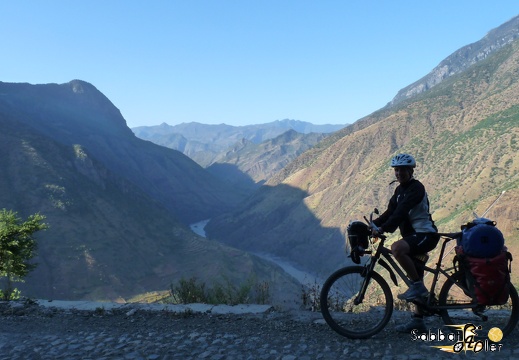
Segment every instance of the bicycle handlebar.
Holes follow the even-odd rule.
[[[375,238],[379,238],[383,240],[387,239],[387,236],[383,235],[379,230],[378,226],[375,225],[373,221],[373,214],[377,214],[379,213],[377,208],[375,208],[373,212],[371,212],[369,221],[364,215],[364,217],[365,221],[369,224],[370,228],[375,231],[378,235],[376,236],[372,236]],[[462,232],[455,232],[453,233],[438,233],[439,237],[444,237],[452,239],[456,239],[461,238],[462,234]]]
[[[379,213],[377,208],[375,208],[373,212],[371,212],[369,221],[364,215],[364,218],[374,232],[378,233],[377,234],[377,235],[372,237],[377,238],[381,238],[379,239],[383,240],[387,239],[387,236],[384,235],[380,232],[379,227],[374,224],[373,219],[373,215],[374,213],[377,214]]]

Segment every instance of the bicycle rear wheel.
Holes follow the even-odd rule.
[[[486,335],[486,332],[495,327],[500,329],[505,337],[513,331],[519,319],[519,297],[517,291],[514,286],[510,283],[510,295],[506,304],[495,306],[485,306],[479,305],[476,307],[470,304],[473,302],[471,297],[467,295],[464,291],[458,284],[462,279],[458,276],[454,283],[450,278],[445,282],[440,292],[439,301],[439,306],[458,305],[462,306],[466,304],[468,308],[458,309],[444,309],[440,312],[445,325],[461,325],[469,323],[483,327],[481,335]]]
[[[358,266],[352,266],[340,269],[331,275],[325,282],[321,291],[320,302],[322,315],[329,326],[340,335],[353,339],[369,338],[383,329],[390,319],[393,309],[393,297],[389,286],[379,273],[373,272],[361,303],[356,305],[355,301],[365,280],[364,267]]]

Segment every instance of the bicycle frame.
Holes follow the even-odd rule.
[[[455,239],[458,235],[458,233],[451,234],[443,233],[438,234],[444,238],[436,266],[432,268],[425,265],[421,265],[422,269],[434,275],[429,294],[425,303],[421,302],[414,302],[417,306],[425,308],[427,310],[434,310],[438,311],[444,309],[466,309],[468,304],[456,305],[454,304],[441,306],[435,303],[435,293],[434,291],[440,276],[442,274],[449,280],[455,283],[467,294],[471,294],[471,291],[462,283],[458,281],[448,272],[454,269],[453,267],[442,269],[442,261],[447,243]],[[411,281],[404,272],[404,271],[393,257],[391,250],[384,246],[385,239],[381,238],[374,255],[373,254],[365,265],[365,278],[359,294],[354,302],[357,305],[363,301],[364,295],[371,278],[371,275],[377,263],[387,270],[394,284],[398,286],[398,282],[395,273],[404,281],[407,286],[411,286]],[[472,294],[472,302],[468,306],[477,307],[477,302]],[[369,250],[366,254],[372,254]]]

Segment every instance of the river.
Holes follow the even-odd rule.
[[[322,285],[323,280],[312,274],[308,272],[298,269],[297,267],[283,259],[271,254],[263,253],[250,253],[258,257],[273,263],[281,267],[286,273],[290,275],[303,285],[305,286],[312,287],[317,283]],[[190,225],[191,230],[195,233],[206,238],[205,227],[210,220],[211,219],[207,219]]]

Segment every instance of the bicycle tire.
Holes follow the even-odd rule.
[[[443,320],[446,325],[460,325],[470,323],[476,325],[480,325],[487,331],[497,326],[502,332],[504,338],[514,330],[519,319],[519,296],[515,287],[510,282],[510,293],[509,298],[506,304],[497,306],[481,306],[482,313],[488,318],[486,320],[477,315],[473,310],[472,299],[457,284],[463,278],[456,276],[454,281],[448,278],[440,290],[439,301],[439,305],[444,306],[454,304],[460,305],[467,304],[467,308],[463,309],[441,309],[441,315]]]
[[[354,306],[353,301],[360,290],[365,278],[362,274],[365,270],[363,266],[351,266],[337,270],[324,282],[320,296],[321,312],[326,322],[334,331],[343,336],[352,339],[363,339],[368,338],[378,333],[386,326],[390,319],[393,311],[393,297],[389,286],[380,274],[373,272],[362,303]]]

